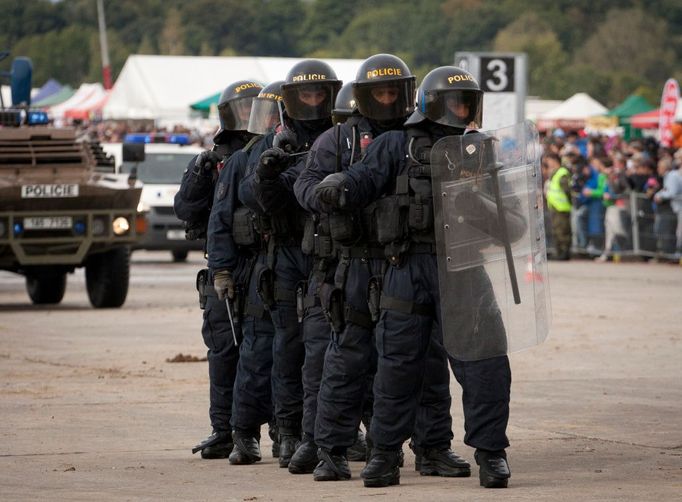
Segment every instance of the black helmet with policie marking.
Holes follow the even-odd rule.
[[[480,89],[479,84],[471,74],[460,68],[452,66],[443,66],[433,70],[426,75],[421,84],[417,96],[417,108],[404,125],[416,124],[426,119],[449,127],[462,128],[476,128],[481,126],[482,118],[483,93]]]
[[[344,123],[349,117],[360,115],[355,98],[354,98],[352,85],[354,81],[352,81],[343,85],[337,94],[334,108],[332,111],[332,120],[334,124]]]
[[[276,126],[281,125],[284,109],[281,87],[284,81],[279,80],[266,85],[253,100],[250,117],[247,130],[251,133],[256,134],[266,134],[273,131]]]
[[[222,93],[219,99],[218,108],[220,123],[220,128],[213,139],[218,145],[222,136],[226,131],[245,131],[247,130],[253,98],[258,95],[263,87],[260,83],[250,80],[241,80],[233,83],[227,86]]]
[[[399,58],[390,54],[376,54],[364,61],[358,70],[356,79],[353,85],[354,94],[360,113],[367,118],[379,121],[387,121],[407,117],[414,109],[415,78],[405,63]]]
[[[341,81],[337,77],[333,69],[325,62],[313,59],[307,59],[296,64],[289,72],[282,87],[282,94],[288,116],[294,119],[303,121],[330,118],[335,101],[336,95],[341,87]]]

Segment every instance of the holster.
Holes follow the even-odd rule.
[[[325,282],[320,288],[320,301],[323,313],[335,333],[341,333],[345,327],[344,304],[344,294],[343,290]]]
[[[307,281],[300,281],[296,284],[295,293],[295,299],[298,322],[302,323],[305,312],[305,306],[304,302],[307,291]]]
[[[199,295],[199,305],[201,310],[205,309],[207,298],[206,292],[206,288],[210,286],[209,273],[209,269],[202,269],[197,273],[196,282],[196,288]]]
[[[269,310],[275,307],[274,283],[274,272],[263,263],[257,263],[254,268],[254,272],[256,279],[256,285],[257,293],[265,309]]]
[[[368,286],[367,303],[371,318],[374,323],[378,322],[380,314],[380,305],[382,286],[382,276],[372,276],[369,281]]]

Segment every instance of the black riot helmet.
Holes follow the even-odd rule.
[[[250,117],[247,130],[251,133],[256,134],[266,134],[273,131],[277,126],[282,124],[284,109],[281,87],[284,81],[280,80],[266,85],[253,100]]]
[[[332,120],[335,125],[337,124],[344,123],[349,117],[361,115],[360,114],[353,94],[352,81],[343,85],[339,91],[336,97],[334,109],[332,111]]]
[[[417,97],[417,108],[405,123],[406,126],[419,123],[426,119],[448,127],[462,128],[481,127],[483,95],[478,83],[472,75],[463,69],[452,66],[443,66],[433,70],[426,75],[421,84]]]
[[[414,109],[415,78],[405,63],[398,57],[388,54],[376,54],[364,61],[358,70],[356,79],[353,85],[354,94],[360,113],[367,118],[379,121],[389,121],[405,117],[411,113]]]
[[[248,125],[253,98],[258,95],[262,88],[261,84],[257,82],[249,80],[243,80],[232,83],[225,88],[220,97],[218,104],[218,108],[220,123],[220,128],[213,139],[217,144],[226,131],[246,131]]]
[[[338,92],[341,86],[341,81],[337,79],[336,75],[332,68],[325,62],[313,59],[307,59],[298,63],[290,70],[282,87],[283,100],[289,117],[296,120],[306,121],[329,118]]]

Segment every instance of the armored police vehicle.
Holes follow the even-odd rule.
[[[78,137],[73,129],[49,127],[47,113],[30,109],[31,62],[25,58],[15,58],[11,71],[4,75],[11,76],[13,107],[7,108],[0,102],[0,269],[24,275],[28,294],[34,304],[58,304],[65,294],[67,275],[79,267],[85,267],[86,287],[90,302],[95,308],[120,307],[125,301],[128,289],[130,248],[138,239],[137,207],[141,192],[141,184],[130,175],[115,175],[113,159],[105,155],[99,143]]]
[[[138,210],[146,219],[147,232],[136,245],[134,249],[156,250],[166,250],[171,252],[174,261],[179,262],[186,260],[189,250],[203,250],[203,240],[186,240],[183,222],[176,217],[173,208],[174,198],[179,189],[183,173],[191,159],[204,150],[200,147],[189,145],[189,137],[184,134],[139,134],[126,134],[125,143],[111,144],[104,144],[103,148],[116,159],[117,168],[120,173],[128,173],[135,172],[138,179],[144,183]]]

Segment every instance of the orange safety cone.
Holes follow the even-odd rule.
[[[533,262],[533,257],[529,256],[528,258],[525,276],[525,282],[530,283],[536,282],[540,283],[544,282],[544,278],[541,273],[536,271]]]

